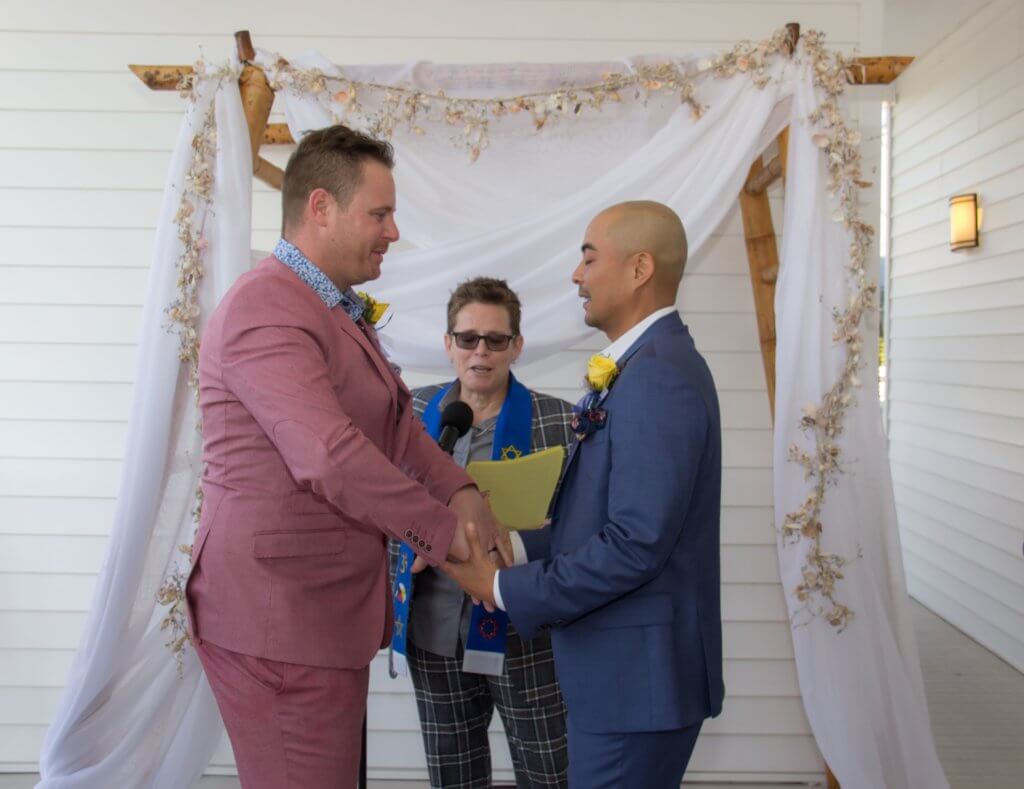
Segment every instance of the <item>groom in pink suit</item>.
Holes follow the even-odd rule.
[[[356,786],[370,660],[391,638],[392,624],[387,565],[388,537],[405,541],[430,566],[468,557],[465,523],[484,523],[493,545],[493,520],[472,481],[431,440],[414,414],[410,394],[381,351],[367,308],[352,286],[378,278],[387,246],[398,239],[391,146],[340,126],[307,133],[288,163],[283,188],[284,237],[271,255],[233,285],[211,318],[203,336],[200,358],[200,396],[204,441],[203,506],[187,589],[192,637],[230,736],[243,787],[320,789]]]

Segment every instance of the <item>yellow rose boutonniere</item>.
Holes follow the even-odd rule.
[[[389,307],[389,303],[381,302],[376,300],[367,293],[361,291],[356,293],[363,302],[364,306],[363,319],[370,325],[375,326],[385,315]]]
[[[591,389],[596,392],[602,392],[608,389],[620,372],[619,368],[614,360],[600,354],[596,354],[589,359],[586,380]]]

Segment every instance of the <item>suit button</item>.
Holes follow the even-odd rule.
[[[419,538],[417,542],[420,548],[424,547],[426,544],[424,540],[420,539]]]
[[[428,544],[425,546],[425,550],[428,552],[432,551],[432,545]]]
[[[405,537],[410,538],[414,537],[413,536],[413,532],[411,530],[407,530],[405,533]]]

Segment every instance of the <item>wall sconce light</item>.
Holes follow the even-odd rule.
[[[950,250],[955,251],[977,247],[979,243],[979,212],[976,193],[970,193],[951,197],[949,202],[950,208]]]

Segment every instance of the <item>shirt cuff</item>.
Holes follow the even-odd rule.
[[[500,570],[495,572],[492,591],[497,608],[503,611],[506,610],[501,596],[499,580]]]
[[[528,557],[526,552],[525,545],[520,535],[513,530],[509,535],[513,553],[513,562],[514,566],[519,566],[528,563]]]

